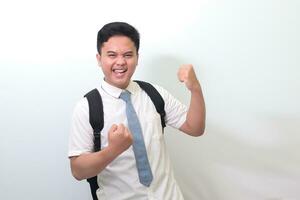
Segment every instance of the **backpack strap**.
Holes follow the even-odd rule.
[[[93,129],[94,141],[94,151],[96,152],[101,150],[101,129],[102,131],[104,125],[104,121],[103,116],[104,116],[103,111],[103,105],[101,96],[98,90],[97,89],[93,89],[93,90],[86,94],[85,97],[87,98],[89,107],[89,121]],[[96,193],[96,192],[99,187],[97,181],[97,176],[95,176],[88,179],[87,180],[89,183],[93,199],[94,200],[98,200]]]
[[[100,151],[101,149],[101,139],[100,135],[101,131],[102,130],[104,125],[103,112],[103,105],[101,96],[98,90],[97,89],[93,89],[93,90],[86,94],[85,97],[87,98],[89,106],[89,121],[93,129],[94,139],[94,151]]]
[[[165,121],[165,117],[166,115],[164,107],[165,105],[164,101],[161,95],[160,94],[153,85],[147,82],[136,80],[134,80],[147,94],[150,98],[155,106],[156,110],[160,115],[161,119],[161,123],[163,130],[166,126]]]
[[[99,187],[97,180],[97,176],[93,176],[95,177],[92,177],[88,179],[87,180],[90,186],[90,190],[92,195],[93,200],[98,200],[98,198],[96,192]]]
[[[94,141],[94,151],[100,151],[101,149],[101,129],[102,131],[104,125],[104,121],[103,104],[101,96],[98,90],[94,89],[87,94],[83,97],[86,97],[88,101],[89,109],[89,121],[93,129]],[[137,82],[141,88],[145,91],[152,101],[156,109],[156,110],[160,115],[162,128],[166,127],[165,120],[165,116],[166,114],[164,108],[165,103],[162,97],[155,87],[149,83],[142,81],[135,80],[136,84]],[[98,200],[96,193],[96,192],[99,187],[98,183],[97,182],[97,176],[87,179],[90,185],[91,192],[93,199],[94,200]]]

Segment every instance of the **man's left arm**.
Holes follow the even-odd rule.
[[[205,108],[205,104],[200,84],[197,78],[194,70],[192,65],[183,65],[179,68],[178,73],[178,77],[179,81],[184,82],[187,88],[191,93],[190,105],[189,106],[186,119],[182,126],[179,129],[185,133],[192,136],[200,136],[204,133],[205,127],[205,117],[206,113]]]

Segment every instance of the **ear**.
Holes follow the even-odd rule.
[[[98,52],[96,55],[96,57],[99,67],[101,67],[101,56]]]

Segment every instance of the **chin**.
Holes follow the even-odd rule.
[[[122,81],[117,81],[112,84],[119,88],[123,89],[127,88],[128,84],[129,86],[129,81],[124,81],[126,82]]]

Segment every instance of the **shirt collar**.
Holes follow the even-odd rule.
[[[115,98],[119,98],[120,95],[123,90],[108,83],[103,79],[102,83],[101,84],[101,88],[108,94],[114,97]],[[137,83],[132,81],[130,81],[129,84],[125,90],[129,91],[131,94],[135,94],[135,93],[138,89]]]

